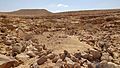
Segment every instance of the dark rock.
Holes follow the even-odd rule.
[[[58,61],[59,57],[54,57],[56,58],[52,59],[52,62],[55,63]]]
[[[100,52],[96,50],[92,49],[91,48],[90,53],[93,57],[94,61],[96,59],[100,59],[101,57],[101,52]]]
[[[79,63],[75,63],[73,67],[74,68],[81,68],[81,65]]]
[[[81,53],[75,53],[74,56],[80,60],[81,58]]]
[[[45,56],[40,57],[37,61],[37,64],[40,65],[44,64],[47,60],[47,57]]]
[[[78,58],[74,57],[71,57],[71,60],[74,62],[79,62]]]
[[[59,54],[61,60],[62,59],[64,61],[66,56],[63,52],[62,54]]]

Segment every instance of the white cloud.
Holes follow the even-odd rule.
[[[70,7],[68,5],[62,4],[57,4],[57,7]]]

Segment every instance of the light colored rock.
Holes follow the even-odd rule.
[[[16,59],[20,61],[24,62],[28,60],[29,60],[29,56],[27,54],[23,53],[16,55]]]
[[[17,60],[13,59],[11,59],[11,58],[4,55],[1,55],[0,53],[0,68],[10,68],[15,66],[19,64],[18,63]]]
[[[11,40],[4,40],[4,44],[9,45],[10,45],[14,42]]]
[[[36,56],[33,51],[28,51],[26,54],[31,58],[35,57]]]
[[[103,61],[95,67],[100,68],[120,68],[120,65],[118,65],[114,63],[110,62],[105,62]]]
[[[117,52],[113,52],[113,58],[116,59],[120,57],[120,54]]]
[[[70,58],[66,57],[65,60],[67,63],[67,64],[71,64],[74,65],[74,63]]]
[[[46,56],[50,59],[54,59],[55,58],[55,54],[51,54],[53,53],[49,54]]]
[[[111,61],[110,56],[110,54],[105,52],[106,53],[102,53],[101,61],[102,60],[104,60]]]
[[[73,67],[76,68],[81,68],[81,65],[79,63],[75,63]]]
[[[16,43],[12,48],[12,52],[15,53],[13,52],[21,53],[22,49],[22,45],[20,43]]]

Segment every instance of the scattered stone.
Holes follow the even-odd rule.
[[[0,53],[0,68],[9,68],[14,67],[18,65],[18,61],[14,59],[11,59],[11,58],[4,55],[1,55]]]
[[[107,52],[103,53],[102,52],[101,60],[105,60],[110,61],[112,60],[112,58],[109,53],[105,53]]]
[[[45,56],[40,57],[37,61],[38,66],[39,65],[43,64],[47,61],[47,57]]]
[[[55,58],[55,54],[51,54],[53,53],[49,54],[46,56],[50,59],[54,59]]]
[[[62,59],[64,61],[66,56],[63,52],[62,54],[59,54],[61,60]]]
[[[39,65],[36,63],[34,63],[30,65],[30,68],[39,68]]]
[[[21,54],[16,55],[16,59],[22,62],[24,62],[28,60],[29,60],[30,57],[26,54],[25,53],[21,53]]]
[[[28,51],[26,54],[31,58],[35,57],[36,55],[32,52],[34,51]]]
[[[96,68],[95,64],[90,63],[89,65],[88,63],[88,68]]]
[[[75,65],[74,64],[74,63],[70,58],[66,57],[65,60],[67,64]]]
[[[52,59],[52,62],[55,63],[59,60],[59,57],[54,57],[56,58]]]
[[[92,49],[90,49],[90,54],[93,55],[93,59],[95,60],[96,59],[100,59],[101,57],[101,53],[99,51]]]
[[[116,59],[120,57],[120,54],[117,52],[113,52],[113,58]]]
[[[6,45],[10,45],[14,43],[13,42],[12,40],[4,40],[4,44]]]
[[[75,53],[74,56],[80,60],[81,58],[81,53]]]
[[[79,62],[79,59],[73,56],[72,58],[71,56],[71,60],[74,62]]]
[[[43,46],[43,50],[47,50],[46,46],[44,44]]]
[[[101,62],[95,67],[100,68],[119,68],[120,66],[120,65],[114,64],[116,63],[108,62],[102,61],[104,62]]]
[[[81,68],[81,65],[79,63],[75,63],[73,67],[76,68]]]

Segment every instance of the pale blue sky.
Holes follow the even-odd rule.
[[[76,10],[86,10],[91,9],[89,10],[96,9],[107,9],[114,8],[112,9],[120,8],[120,0],[0,0],[0,11],[12,11],[20,9],[48,9],[50,11],[55,12],[62,11],[66,11],[73,10],[71,11]]]

